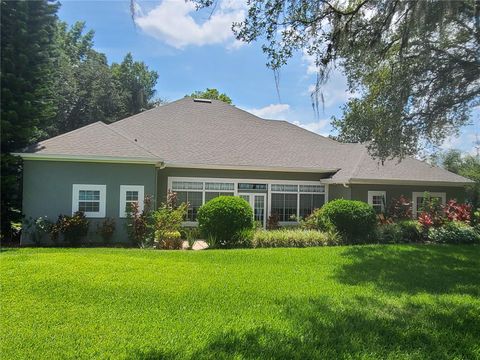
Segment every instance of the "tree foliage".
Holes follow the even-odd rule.
[[[44,1],[1,1],[1,145],[1,225],[2,235],[7,236],[10,228],[10,222],[19,220],[21,215],[19,211],[21,200],[20,192],[21,172],[18,159],[8,154],[46,135],[44,129],[48,126],[55,111],[52,88],[54,50],[53,45],[57,5]]]
[[[186,96],[194,98],[208,99],[219,100],[224,102],[228,104],[232,104],[232,101],[230,97],[224,93],[220,93],[218,89],[212,88],[208,88],[204,91],[196,91],[191,94]]]
[[[466,187],[467,189],[467,199],[469,203],[471,203],[474,209],[480,208],[480,157],[466,154],[463,154],[460,150],[452,149],[440,154],[433,162],[441,166],[447,170],[465,177],[474,181],[475,183]]]
[[[458,1],[454,0],[434,1],[415,0],[405,1],[364,0],[330,1],[321,0],[303,1],[253,0],[248,3],[248,12],[245,21],[232,25],[237,39],[247,42],[262,40],[269,67],[277,72],[298,50],[313,58],[318,68],[318,74],[314,102],[317,107],[322,84],[328,79],[328,73],[339,64],[346,74],[350,90],[359,96],[345,105],[343,117],[334,120],[334,125],[340,132],[339,140],[367,143],[372,154],[383,159],[394,156],[402,157],[417,152],[420,146],[435,145],[467,123],[473,106],[480,103],[480,2],[473,0]],[[213,5],[214,0],[194,0],[200,7]]]
[[[86,31],[84,22],[78,22],[70,27],[56,17],[58,5],[46,0],[33,1],[1,1],[1,147],[2,151],[1,170],[2,191],[1,206],[2,235],[9,236],[10,222],[21,220],[21,162],[10,154],[45,138],[67,132],[97,121],[112,122],[154,106],[159,102],[154,97],[158,74],[150,69],[142,62],[134,61],[132,54],[127,54],[121,63],[109,65],[105,54],[94,50],[94,31]]]

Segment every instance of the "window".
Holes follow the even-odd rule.
[[[188,221],[197,221],[197,217],[198,209],[202,206],[203,200],[203,191],[177,191],[177,200],[178,204],[184,203],[188,203],[187,214],[185,220]]]
[[[142,212],[144,208],[144,186],[138,185],[120,185],[120,205],[119,216],[122,218],[126,217],[128,212],[130,210],[132,203],[138,203],[139,209]]]
[[[446,203],[446,193],[442,192],[413,192],[412,197],[412,214],[414,218],[418,218],[417,217],[421,211],[425,197],[428,193],[428,196],[432,199],[438,199],[442,205]]]
[[[232,192],[206,192],[205,195],[205,203],[206,203],[214,198],[218,197],[219,196],[232,196],[235,194]]]
[[[185,220],[188,221],[193,222],[197,221],[197,216],[198,210],[202,205],[204,203],[218,196],[234,196],[235,182],[215,181],[199,181],[198,179],[186,180],[172,180],[169,184],[169,188],[177,194],[177,203],[188,203],[187,215]]]
[[[325,194],[304,194],[300,193],[300,203],[299,216],[303,218],[307,217],[316,209],[320,208],[324,205],[325,201]]]
[[[293,221],[292,218],[297,216],[297,194],[283,193],[272,193],[271,198],[271,213],[275,214],[279,217],[279,221],[284,222]]]
[[[383,213],[385,212],[386,204],[386,192],[384,191],[368,191],[368,202],[374,209],[377,214]]]
[[[239,183],[238,186],[238,190],[267,190],[267,184],[249,183]]]
[[[101,218],[105,217],[106,199],[106,185],[77,184],[73,184],[72,191],[72,213],[80,211],[84,213],[86,217],[95,218]]]

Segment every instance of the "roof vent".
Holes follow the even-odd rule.
[[[193,100],[194,102],[205,103],[211,103],[213,102],[209,99],[205,99],[195,98]]]

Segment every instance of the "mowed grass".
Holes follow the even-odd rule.
[[[6,249],[0,254],[1,278],[1,354],[2,359],[251,359],[477,359],[480,355],[480,246],[397,246],[328,247],[322,248],[189,251],[152,251],[132,249]]]

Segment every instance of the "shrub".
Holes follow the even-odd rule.
[[[464,223],[456,221],[452,221],[454,222],[449,222],[440,227],[436,228],[430,228],[428,234],[428,239],[433,242],[438,243],[463,244],[471,244],[480,242],[480,236],[475,230],[475,229]]]
[[[311,247],[316,246],[337,245],[342,241],[338,233],[332,231],[324,232],[315,230],[289,229],[281,229],[279,230],[262,230],[254,233],[252,241],[252,246],[256,248],[285,247]]]
[[[46,217],[39,217],[35,219],[30,218],[25,222],[25,226],[26,230],[34,244],[38,245],[42,244],[47,235],[51,235],[54,224]]]
[[[78,211],[71,216],[63,215],[59,215],[57,222],[52,226],[51,235],[55,243],[57,243],[60,234],[63,235],[65,241],[72,246],[78,246],[83,238],[88,234],[89,223],[85,216],[83,212]]]
[[[395,223],[387,223],[389,224],[384,224],[380,226],[376,229],[376,238],[379,243],[386,244],[394,244],[401,243],[404,239],[401,227]]]
[[[425,230],[431,227],[437,227],[443,224],[445,219],[445,215],[440,199],[435,197],[431,197],[429,193],[425,192],[423,197],[423,201],[420,210],[421,212],[419,216],[418,220]]]
[[[200,231],[198,227],[182,227],[180,230],[181,238],[186,240],[188,243],[190,248],[192,247],[195,241],[201,238],[201,236]]]
[[[308,216],[304,219],[300,220],[300,226],[302,229],[311,230],[319,230],[323,229],[324,231],[327,226],[324,224],[322,222],[320,214],[321,214],[321,207],[320,209],[316,209]]]
[[[183,248],[183,240],[181,239],[181,235],[179,231],[162,231],[160,236],[157,230],[156,235],[156,247],[166,250],[178,250]]]
[[[274,213],[273,213],[268,217],[266,227],[269,230],[275,230],[280,228],[279,221],[280,218],[279,218],[278,214]]]
[[[452,199],[448,201],[443,208],[446,216],[449,221],[459,221],[467,223],[470,223],[471,219],[472,207],[467,204],[461,204]]]
[[[404,242],[420,242],[423,238],[422,227],[420,223],[418,221],[414,220],[405,220],[397,223],[402,233],[402,237]]]
[[[318,226],[326,230],[332,227],[336,230],[345,238],[346,242],[358,242],[364,240],[373,234],[376,224],[376,215],[372,206],[362,201],[357,201],[340,199],[329,202],[322,207],[319,213]]]
[[[254,236],[257,231],[261,231],[263,230],[259,230],[246,228],[237,232],[233,237],[233,246],[239,248],[251,248],[253,245],[253,240]]]
[[[152,204],[152,200],[151,196],[146,196],[144,200],[144,208],[141,212],[139,204],[135,202],[130,205],[130,209],[127,213],[127,219],[126,224],[128,237],[132,245],[143,246],[152,242],[154,229],[153,226],[153,220],[151,208]]]
[[[101,237],[105,244],[109,244],[110,243],[116,228],[115,221],[113,218],[106,218],[105,220],[101,222],[102,223],[97,226],[97,232]]]
[[[181,239],[181,235],[180,231],[183,220],[187,214],[188,204],[184,203],[177,206],[176,198],[176,194],[169,191],[167,195],[167,201],[160,206],[158,210],[153,213],[153,219],[155,231],[155,242],[157,248],[168,249],[181,249],[183,246],[183,242]]]
[[[398,198],[392,199],[387,213],[389,217],[396,221],[400,220],[409,219],[412,217],[412,204],[410,200],[403,195]]]
[[[234,246],[234,235],[241,230],[253,228],[253,211],[249,204],[243,199],[239,197],[227,196],[220,196],[211,200],[202,206],[198,212],[198,219],[199,227],[203,235],[208,238],[215,238],[219,246],[229,247]]]

